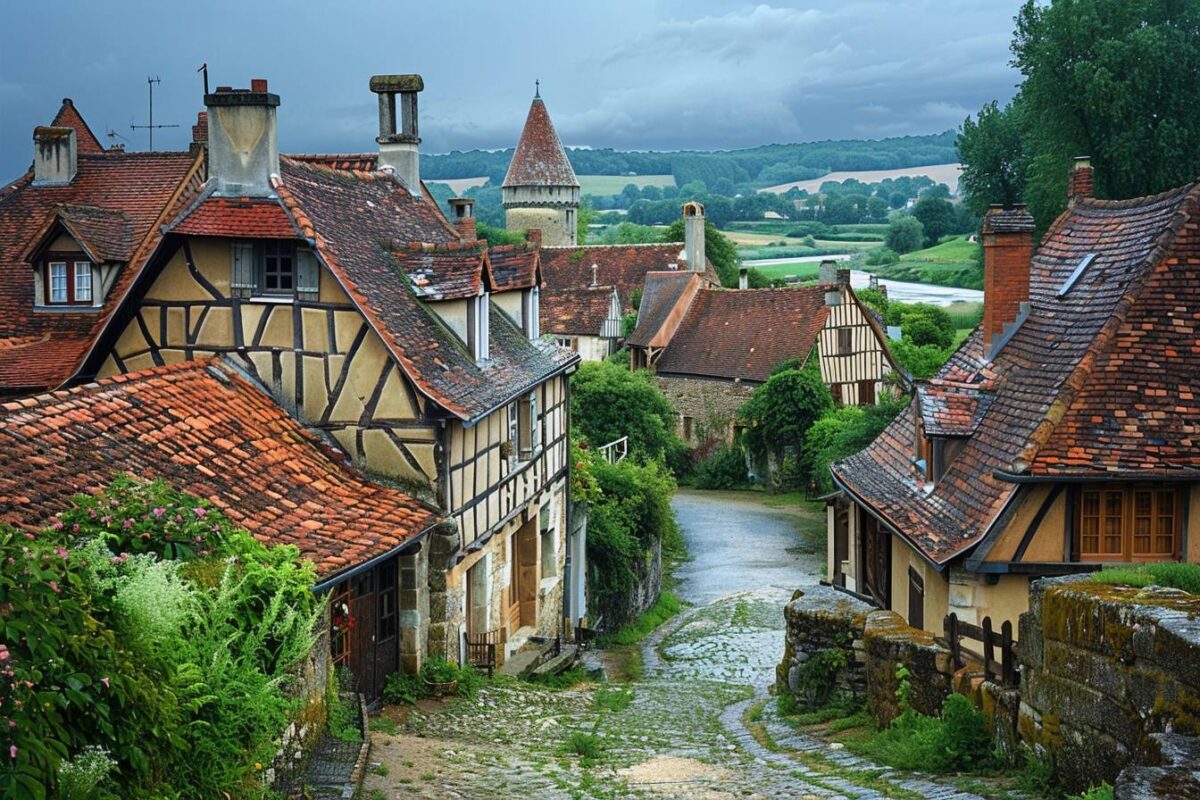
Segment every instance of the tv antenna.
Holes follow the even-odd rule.
[[[168,128],[179,128],[178,124],[154,124],[153,108],[154,86],[161,83],[161,78],[157,77],[147,77],[149,93],[149,107],[148,124],[144,125],[139,125],[131,123],[130,127],[134,130],[139,129],[148,129],[149,133],[149,151],[154,152],[153,138],[155,129]]]
[[[118,148],[117,138],[119,138],[124,142],[128,142],[128,139],[117,132],[115,129],[107,128],[105,136],[110,140],[110,149],[124,149],[124,144],[120,144]]]

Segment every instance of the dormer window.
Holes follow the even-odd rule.
[[[92,262],[84,260],[50,258],[44,264],[42,270],[43,301],[45,305],[60,306],[74,305],[91,306],[94,298],[93,289],[93,267]]]
[[[270,239],[261,241],[238,241],[231,244],[232,277],[230,286],[235,295],[244,298],[317,299],[319,292],[319,269],[315,254],[308,248],[287,240]]]

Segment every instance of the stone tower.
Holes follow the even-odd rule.
[[[577,245],[577,218],[580,199],[580,185],[551,121],[540,93],[536,93],[502,187],[503,204],[506,210],[506,228],[511,231],[540,229],[543,245]]]

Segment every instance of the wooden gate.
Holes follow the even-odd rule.
[[[871,597],[880,608],[887,609],[891,607],[891,538],[887,531],[882,530],[876,518],[864,514],[863,535],[863,567],[864,585],[863,592]]]

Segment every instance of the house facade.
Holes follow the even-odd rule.
[[[888,375],[895,371],[883,329],[871,311],[861,304],[849,285],[848,271],[836,275],[824,264],[824,276],[830,282],[793,288],[724,290],[707,287],[699,275],[676,272],[658,272],[647,275],[636,327],[628,340],[634,369],[651,369],[679,414],[679,435],[692,447],[705,447],[733,439],[738,409],[781,362],[796,359],[803,363],[816,356],[822,377],[838,403],[861,405],[877,403]]]
[[[289,417],[333,446],[373,481],[395,488],[445,521],[414,533],[385,558],[356,563],[321,586],[354,614],[394,620],[359,645],[374,648],[385,632],[401,641],[395,658],[374,659],[373,674],[416,667],[431,652],[461,661],[493,644],[499,661],[535,637],[551,638],[575,627],[583,616],[584,542],[568,540],[567,378],[579,357],[542,339],[539,330],[540,265],[536,248],[489,248],[473,237],[473,223],[446,220],[420,183],[416,118],[420,76],[372,77],[380,108],[379,151],[375,154],[289,157],[278,153],[275,111],[280,99],[256,80],[249,91],[221,88],[205,97],[207,111],[194,132],[196,175],[174,204],[163,204],[142,266],[119,276],[120,296],[105,296],[106,316],[65,382],[87,382],[215,359],[264,389]]]
[[[1200,258],[1196,232],[1200,193],[1195,184],[1152,197],[1112,202],[1092,198],[1091,165],[1080,159],[1070,174],[1070,204],[1033,249],[1033,220],[1023,208],[990,210],[984,218],[985,312],[983,322],[932,380],[919,385],[910,406],[866,449],[831,468],[841,494],[828,505],[830,573],[835,583],[905,615],[912,625],[939,633],[949,612],[974,625],[989,616],[996,627],[1027,609],[1029,582],[1036,577],[1092,570],[1106,563],[1197,560],[1195,469],[1199,453],[1190,435],[1200,420],[1192,386],[1197,377],[1195,308]]]

